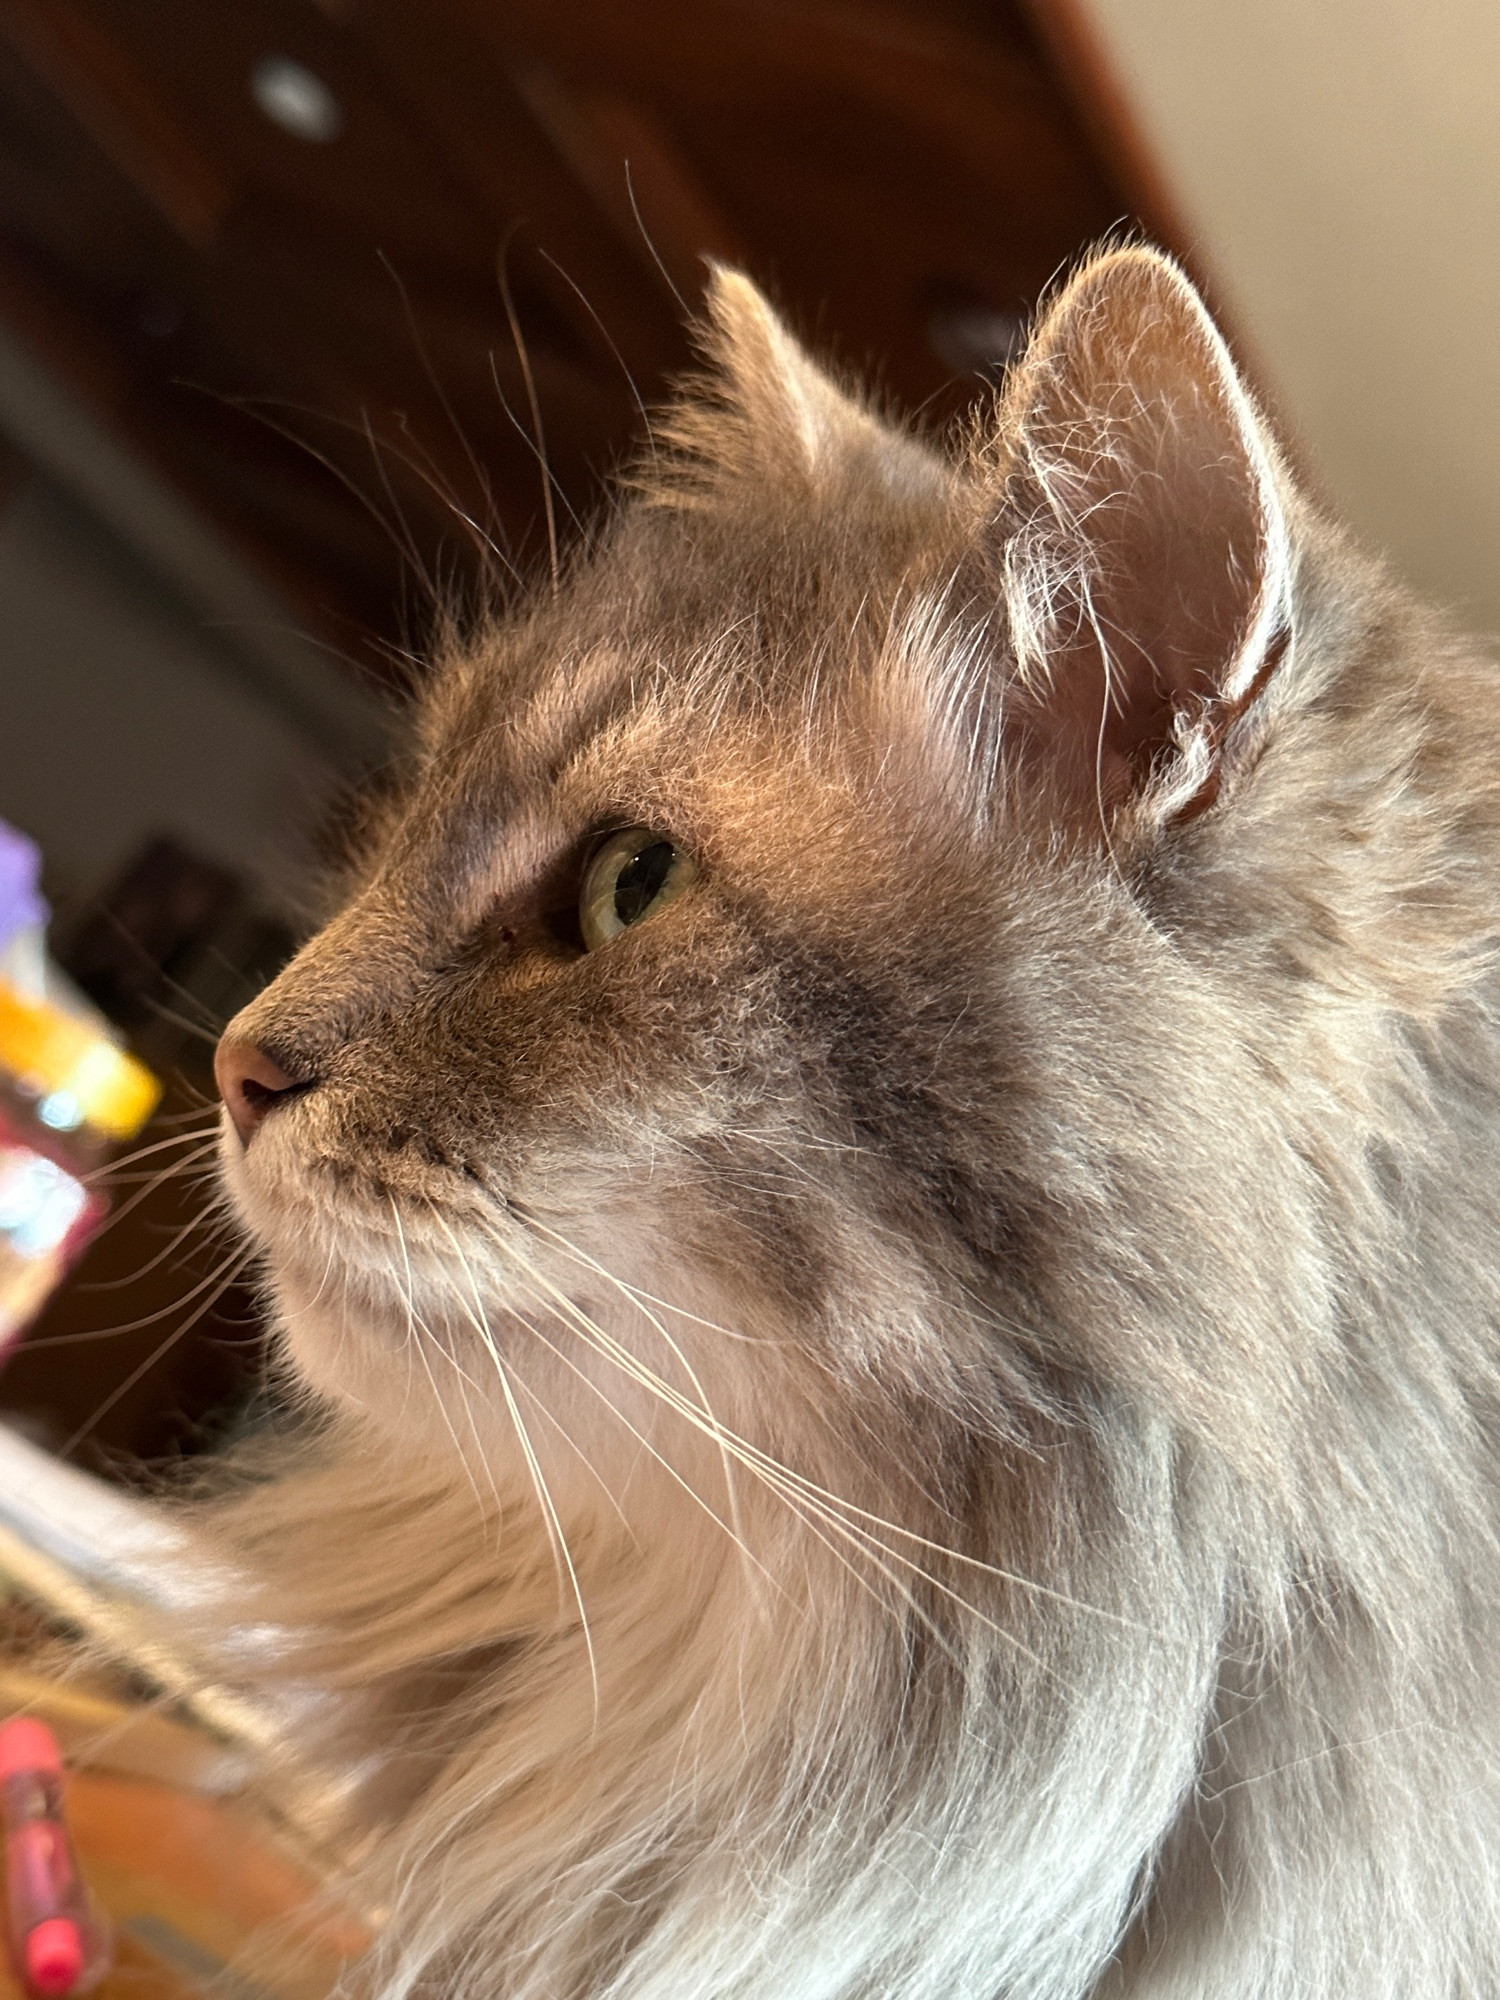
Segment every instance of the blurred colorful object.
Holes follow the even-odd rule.
[[[64,1812],[62,1753],[50,1729],[34,1716],[19,1716],[0,1726],[0,1821],[4,1827],[9,1945],[14,1971],[35,2000],[67,2000],[96,1986],[109,1967],[109,1937],[78,1870]]]
[[[165,1639],[161,1615],[220,1586],[211,1554],[193,1547],[173,1511],[120,1485],[93,1478],[0,1424],[0,1633],[9,1619],[14,1644],[0,1647],[0,1744],[10,1717],[23,1717],[20,1766],[54,1765],[54,1741],[66,1763],[66,1827],[92,1909],[113,1935],[113,1961],[94,2000],[329,2000],[349,1962],[368,1949],[379,1913],[356,1906],[358,1844],[348,1845],[348,1793],[358,1774],[297,1764],[285,1747],[286,1712],[270,1712],[222,1685]],[[28,1989],[0,1949],[0,2000],[27,2000]],[[40,1761],[35,1753],[37,1723],[49,1732]]]
[[[40,856],[35,844],[0,820],[0,952],[19,931],[37,929],[45,924],[49,910],[39,890]]]
[[[162,1089],[150,1071],[100,1033],[92,1021],[70,1013],[49,1001],[29,999],[0,979],[0,1063],[36,1101],[36,1117],[54,1131],[71,1132],[87,1124],[110,1140],[128,1140],[141,1128],[158,1104]]]
[[[287,1849],[272,1826],[244,1801],[203,1796],[188,1786],[117,1773],[107,1766],[108,1731],[100,1731],[91,1749],[69,1755],[67,1818],[94,1912],[113,1937],[112,1965],[92,1957],[85,1979],[103,1972],[94,2000],[327,2000],[348,1966],[371,1942],[370,1930],[341,1904],[319,1873]],[[0,1954],[0,2000],[43,2000],[32,1983],[15,1974]]]
[[[69,1814],[83,1867],[115,1934],[114,1965],[96,1991],[97,2000],[323,2000],[338,1987],[340,1975],[369,1943],[369,1933],[327,1896],[318,1880],[280,1850],[267,1828],[234,1802],[205,1799],[163,1784],[82,1769],[69,1780]],[[0,2000],[21,2000],[28,1990],[0,1961]]]
[[[36,1313],[107,1212],[107,1203],[86,1184],[89,1170],[100,1163],[109,1144],[130,1139],[144,1125],[160,1099],[161,1087],[151,1073],[117,1044],[104,1020],[67,986],[47,960],[43,928],[49,911],[39,888],[40,857],[33,843],[0,821],[0,1355]]]
[[[107,1203],[58,1162],[34,1149],[0,1114],[0,1354],[29,1323],[107,1213]]]

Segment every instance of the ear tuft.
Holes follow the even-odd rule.
[[[709,366],[664,417],[658,431],[675,455],[644,482],[654,498],[674,504],[692,503],[749,480],[808,495],[846,494],[851,483],[896,494],[945,490],[949,473],[936,455],[875,415],[863,401],[843,389],[798,343],[753,281],[742,272],[715,263],[707,286],[705,319],[697,329],[697,342]]]
[[[839,455],[850,430],[859,430],[870,421],[858,404],[842,392],[794,339],[756,285],[743,272],[715,265],[707,292],[708,330],[706,346],[751,433],[764,445],[776,449],[809,478]]]
[[[1281,656],[1290,628],[1290,556],[1272,449],[1221,337],[1193,287],[1174,263],[1153,249],[1107,251],[1083,269],[1054,304],[1008,384],[999,436],[1006,530],[1005,597],[1030,739],[1045,746],[1053,770],[1100,816],[1148,794],[1156,817],[1182,817],[1210,802],[1218,787],[1228,736]]]

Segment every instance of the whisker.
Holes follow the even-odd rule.
[[[180,1340],[197,1325],[231,1286],[238,1275],[238,1270],[231,1272],[191,1318],[175,1330],[147,1356],[104,1400],[59,1450],[58,1456],[67,1459],[82,1441],[173,1347]]]
[[[192,1039],[210,1048],[216,1048],[221,1035],[223,1023],[205,1013],[203,1021],[194,1021],[170,1008],[161,1000],[147,995],[144,1003],[156,1018],[177,1028]]]
[[[497,278],[513,342],[522,374],[531,414],[536,453],[542,473],[542,496],[548,545],[552,593],[555,598],[559,589],[560,573],[558,538],[553,496],[553,477],[548,463],[544,427],[529,354],[515,306],[506,265],[507,242],[502,244],[497,262]]]
[[[119,1205],[114,1207],[91,1239],[91,1245],[96,1245],[154,1193],[176,1177],[189,1181],[200,1169],[205,1175],[212,1172],[211,1162],[217,1154],[218,1142],[216,1138],[198,1152],[189,1154],[152,1175]]]
[[[653,461],[659,456],[657,442],[648,407],[619,347],[592,302],[567,270],[543,248],[539,254],[558,274],[576,295],[590,316],[620,367],[640,415]]]
[[[427,1376],[434,1402],[447,1428],[474,1495],[476,1507],[483,1516],[485,1505],[473,1469],[461,1444],[436,1381],[427,1352],[427,1344],[441,1347],[424,1324],[422,1330],[429,1335],[428,1344],[416,1338],[419,1321],[414,1302],[414,1283],[405,1233],[396,1199],[388,1193],[387,1197],[405,1265],[406,1279],[405,1305],[407,1313],[409,1350],[413,1348]]]
[[[226,1290],[251,1260],[253,1253],[245,1249],[232,1252],[229,1259],[187,1292],[164,1306],[134,1321],[103,1329],[95,1329],[38,1337],[26,1342],[28,1352],[89,1343],[101,1340],[121,1337],[157,1323],[186,1305],[222,1278]]]
[[[105,1280],[95,1280],[77,1283],[74,1288],[77,1292],[95,1294],[127,1289],[149,1274],[172,1256],[207,1219],[201,1215],[195,1215],[173,1233],[168,1243],[145,1263],[124,1276]]]
[[[446,419],[466,458],[485,501],[491,530],[479,530],[493,554],[519,579],[514,567],[494,537],[500,521],[489,476],[460,421],[432,361],[418,324],[408,289],[389,257],[382,249],[377,255],[397,289],[414,349]],[[409,437],[411,432],[402,424]]]
[[[426,567],[400,507],[394,503],[396,524],[384,514],[357,480],[306,437],[269,413],[275,409],[332,425],[335,429],[363,436],[375,447],[367,418],[363,427],[345,418],[284,398],[238,396],[204,387],[202,392],[258,421],[321,466],[342,487],[391,542],[397,554],[415,576],[432,603],[440,602],[437,588]],[[376,452],[377,473],[390,498],[389,484]]]
[[[634,219],[649,252],[685,318],[690,320],[694,317],[692,308],[685,299],[672,277],[656,246],[646,226],[639,207],[633,181],[630,161],[627,157],[623,163],[628,197]]]
[[[466,1310],[494,1364],[511,1418],[540,1503],[554,1552],[554,1560],[564,1565],[578,1610],[589,1667],[596,1724],[600,1710],[600,1686],[593,1637],[581,1586],[562,1522],[517,1403],[507,1373],[483,1308],[471,1265],[459,1241],[439,1209],[429,1201],[429,1209],[455,1249],[474,1297],[474,1311]],[[464,1304],[455,1287],[455,1296]],[[563,1578],[559,1570],[559,1589]]]
[[[901,1566],[1038,1665],[1044,1665],[1022,1641],[943,1580],[916,1557],[890,1545],[878,1530],[977,1574],[1149,1637],[1151,1629],[1138,1621],[1080,1600],[1054,1587],[966,1555],[829,1491],[721,1425],[709,1430],[696,1408],[637,1357],[625,1350],[563,1294],[550,1287],[563,1301],[574,1321],[592,1341],[605,1343],[598,1350],[719,1444],[806,1520],[808,1507],[831,1530],[856,1545],[870,1561],[880,1555]],[[877,1561],[876,1567],[899,1589],[899,1581]],[[924,1616],[903,1588],[902,1594],[913,1610]]]
[[[536,1226],[555,1239],[566,1252],[614,1286],[643,1315],[666,1344],[682,1368],[698,1398],[703,1414],[717,1435],[722,1429],[711,1408],[706,1390],[678,1342],[672,1337],[659,1317],[643,1304],[640,1295],[577,1246],[546,1225],[538,1223]],[[728,1452],[726,1447],[721,1453],[726,1490],[726,1502],[731,1518],[738,1523],[738,1505]]]
[[[208,1138],[218,1136],[205,1129],[178,1133],[139,1148],[88,1173],[81,1177],[85,1185],[105,1181],[145,1159],[173,1147],[204,1143]],[[200,1116],[197,1112],[186,1115]]]
[[[604,1357],[729,1452],[762,1480],[866,1589],[874,1589],[820,1529],[819,1522],[856,1546],[901,1596],[911,1612],[928,1626],[934,1639],[946,1645],[946,1637],[917,1603],[910,1590],[876,1555],[876,1549],[892,1560],[904,1560],[863,1531],[855,1529],[805,1493],[797,1494],[770,1470],[775,1461],[756,1462],[764,1458],[720,1425],[718,1433],[685,1398],[637,1356],[633,1356],[523,1258],[523,1267],[558,1300],[578,1332]],[[944,1587],[907,1559],[906,1566],[940,1590]],[[993,1629],[1024,1652],[1029,1650],[998,1626]],[[985,1623],[991,1623],[974,1606],[963,1606]],[[733,1538],[742,1549],[746,1546],[740,1534]]]
[[[909,1586],[877,1556],[879,1545],[870,1537],[860,1533],[803,1494],[799,1494],[769,1475],[764,1468],[745,1460],[746,1465],[788,1509],[864,1590],[878,1597],[870,1580],[854,1563],[850,1556],[833,1541],[826,1529],[839,1535],[859,1552],[890,1585],[914,1617],[926,1627],[934,1640],[946,1650],[952,1650],[947,1636],[917,1602]],[[699,1429],[707,1430],[692,1406],[674,1398],[668,1385],[643,1365],[636,1365],[627,1350],[616,1350],[613,1343],[603,1347],[596,1336],[607,1338],[595,1324],[582,1315],[582,1320],[564,1321],[583,1334],[586,1342],[624,1374],[665,1401]],[[712,1510],[661,1454],[647,1443],[646,1447],[651,1454],[712,1518],[719,1519]],[[770,1574],[745,1543],[720,1520],[719,1525],[764,1575]],[[1024,1652],[1030,1652],[996,1625],[997,1633]],[[987,1624],[993,1623],[974,1607],[963,1604],[964,1608]],[[908,1564],[909,1568],[929,1582],[934,1582],[919,1566]],[[785,1587],[772,1575],[771,1582],[785,1595]],[[628,1426],[638,1438],[641,1434],[632,1426]],[[891,1551],[880,1551],[898,1560]],[[604,1396],[607,1407],[614,1408]]]
[[[300,1317],[313,1310],[321,1300],[333,1270],[337,1246],[331,1243],[325,1266],[325,1270],[318,1287],[312,1297],[300,1306],[288,1311],[284,1306],[278,1308],[282,1319],[288,1321]]]
[[[389,474],[367,408],[362,407],[360,427],[367,444],[373,466],[404,541],[405,558],[424,589],[430,604],[441,604],[442,594],[436,580],[419,554],[416,540]],[[393,453],[426,483],[427,477],[425,469],[404,459],[404,454]],[[397,549],[401,552],[402,542],[397,541]],[[448,498],[440,492],[439,497]]]
[[[504,1512],[499,1486],[489,1459],[468,1392],[472,1389],[479,1394],[480,1386],[462,1365],[447,1343],[436,1337],[421,1315],[414,1313],[415,1325],[428,1335],[428,1343],[453,1370],[458,1379],[458,1391],[470,1432],[493,1499],[497,1524]]]
[[[580,1465],[596,1483],[627,1535],[638,1544],[638,1540],[619,1500],[598,1468],[537,1391],[527,1383],[513,1356],[508,1364],[508,1371],[514,1385],[531,1405],[535,1415],[550,1427],[577,1458]],[[535,1334],[535,1328],[511,1308],[508,1316]],[[563,1360],[559,1349],[552,1350]]]
[[[823,1504],[847,1512],[876,1530],[891,1534],[972,1571],[1130,1630],[1149,1635],[1152,1628],[1128,1617],[1088,1603],[1058,1589],[966,1554],[863,1507],[807,1478],[731,1432],[725,1432],[726,1442],[751,1456],[780,1479],[790,1480]],[[562,1250],[614,1284],[628,1296],[636,1290],[539,1219],[528,1214],[527,1224],[553,1239]],[[713,1328],[714,1322],[700,1321],[706,1327]],[[660,1321],[651,1321],[661,1332]],[[667,1304],[668,1312],[680,1310]]]
[[[612,1400],[602,1388],[566,1351],[551,1340],[530,1320],[517,1315],[519,1322],[590,1390],[692,1502],[731,1540],[735,1539],[733,1529]],[[737,1543],[741,1553],[774,1588],[786,1595],[785,1588],[756,1556],[752,1548],[742,1540]],[[573,1324],[551,1302],[536,1295],[532,1302],[567,1327]]]

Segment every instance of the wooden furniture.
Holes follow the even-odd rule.
[[[934,423],[960,409],[1009,349],[1041,289],[1077,250],[1133,208],[1070,104],[1054,52],[1013,0],[246,0],[226,9],[182,0],[0,0],[0,311],[126,437],[238,540],[331,644],[367,663],[422,637],[428,592],[465,586],[485,569],[488,538],[528,572],[544,558],[543,453],[562,530],[598,503],[605,471],[641,436],[640,411],[690,359],[681,326],[709,253],[746,264],[813,340]]]

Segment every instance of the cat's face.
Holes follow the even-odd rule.
[[[815,1389],[802,1370],[856,1381],[883,1347],[908,1383],[937,1383],[952,1357],[922,1350],[929,1288],[981,1280],[969,1252],[947,1242],[978,1074],[1008,1044],[993,956],[1017,914],[968,800],[943,797],[919,719],[787,661],[770,706],[758,633],[706,660],[659,623],[583,637],[565,609],[501,639],[490,657],[455,663],[430,696],[423,757],[350,905],[237,1025],[291,1076],[317,1085],[276,1108],[228,1168],[245,1215],[267,1247],[294,1360],[318,1388],[410,1426],[432,1400],[508,1416],[498,1372],[557,1409],[598,1459],[609,1400],[651,1430],[658,1400],[599,1348],[607,1339],[733,1427],[764,1435]],[[632,561],[686,559],[678,524],[663,518]],[[847,633],[846,649],[877,677],[888,606],[869,633]],[[960,1101],[928,1070],[945,1044]]]
[[[1233,1079],[1234,1057],[1205,1058],[1204,996],[1170,955],[1135,889],[1141,857],[1209,822],[1285,632],[1285,535],[1259,436],[1194,298],[1168,265],[1135,252],[1099,263],[1057,307],[982,449],[953,466],[879,426],[816,373],[741,280],[719,283],[717,396],[678,412],[678,456],[572,580],[435,674],[411,772],[343,912],[230,1028],[220,1066],[243,1135],[225,1135],[228,1182],[267,1259],[291,1361],[316,1392],[361,1408],[393,1438],[472,1449],[490,1467],[538,1453],[553,1484],[600,1479],[615,1500],[647,1461],[710,1489],[724,1429],[761,1452],[855,1482],[962,1483],[967,1443],[1014,1431],[1018,1409],[1095,1359],[1068,1346],[1067,1317],[1088,1289],[1088,1206],[1131,1197],[1131,1137],[1154,1124],[1191,1155],[1199,1097]],[[1197,1199],[1215,1199],[1207,1147]],[[1142,507],[1124,491],[1149,466]]]

